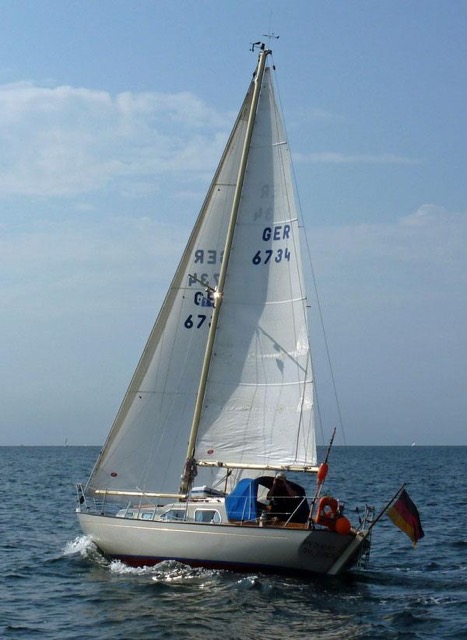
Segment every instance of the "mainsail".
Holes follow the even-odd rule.
[[[270,70],[265,70],[223,294],[223,299],[200,419],[194,458],[202,464],[286,467],[308,467],[317,463],[313,419],[313,395],[306,312],[297,219],[288,145],[274,95]],[[218,279],[237,180],[254,84],[253,80],[170,288],[108,438],[89,481],[87,491],[103,491],[176,493],[185,459]]]
[[[269,69],[266,69],[251,142],[239,211],[223,295],[222,314],[216,334],[195,456],[202,460],[217,460],[228,464],[285,466],[315,464],[314,430],[312,426],[312,386],[305,298],[297,217],[287,141],[275,100]]]

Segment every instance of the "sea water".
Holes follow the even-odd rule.
[[[0,505],[0,639],[141,640],[179,638],[265,639],[367,640],[406,638],[445,640],[467,638],[467,500],[466,485],[467,447],[415,447],[334,447],[325,491],[346,502],[346,514],[354,524],[359,520],[355,509],[369,503],[381,509],[403,483],[419,510],[425,535],[414,550],[410,541],[385,515],[375,527],[369,569],[337,578],[299,578],[194,569],[169,561],[153,568],[131,569],[118,562],[107,563],[96,551],[90,541],[81,534],[75,516],[75,482],[85,480],[99,451],[93,447],[0,447],[1,498]]]

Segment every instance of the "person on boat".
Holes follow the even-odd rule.
[[[270,516],[281,521],[287,521],[297,523],[306,523],[309,513],[309,508],[303,487],[293,482],[287,480],[284,473],[279,473],[274,479],[273,483],[267,495],[269,502],[269,508]]]

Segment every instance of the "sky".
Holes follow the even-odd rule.
[[[5,0],[0,6],[0,445],[100,445],[105,439],[156,316],[245,93],[256,61],[249,44],[274,34],[270,41],[291,149],[342,420],[336,442],[351,445],[467,445],[467,80],[467,3],[460,0],[356,0],[352,1],[278,0],[166,0]],[[324,441],[339,421],[315,306],[311,313],[311,335]]]

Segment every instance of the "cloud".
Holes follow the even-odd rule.
[[[467,255],[465,251],[467,236],[467,213],[454,213],[434,204],[423,204],[415,212],[389,223],[318,227],[311,231],[311,250],[319,284],[321,282],[330,304],[340,308],[387,310],[392,314],[395,308],[409,310],[417,307],[437,317],[451,309],[458,309],[464,322],[467,309],[464,299],[460,294],[467,286]]]
[[[322,108],[303,107],[301,108],[296,108],[295,113],[299,117],[301,122],[328,122],[332,123],[345,122],[347,118],[343,116],[343,115],[328,111]]]
[[[465,248],[467,237],[467,212],[451,212],[436,204],[423,204],[415,211],[390,223],[349,225],[344,227],[316,227],[312,231],[311,249],[323,316],[342,408],[353,432],[366,432],[366,441],[377,443],[403,441],[408,429],[419,429],[418,440],[424,443],[455,443],[465,426],[466,401],[465,396],[466,377],[465,368],[467,308],[467,255]],[[320,321],[312,302],[311,327],[321,406],[332,406],[331,381],[327,379],[326,355],[322,343]],[[332,423],[333,408],[329,409],[328,423]]]
[[[433,251],[436,246],[445,246],[450,251],[458,252],[463,255],[462,247],[465,242],[465,235],[467,231],[467,213],[461,212],[448,212],[444,207],[433,204],[423,204],[413,213],[397,218],[393,222],[339,226],[324,226],[316,228],[312,234],[318,233],[322,241],[326,235],[326,246],[333,247],[333,255],[338,259],[341,252],[347,255],[376,256],[382,256],[389,255],[398,259],[403,258],[410,261],[433,256]]]
[[[425,204],[420,206],[416,212],[401,219],[401,224],[405,226],[418,227],[436,226],[439,224],[445,224],[449,220],[453,221],[457,219],[461,221],[464,219],[459,217],[454,214],[449,214],[445,208],[434,204]]]
[[[214,164],[220,153],[230,123],[229,118],[216,112],[191,93],[168,94],[124,92],[113,96],[107,92],[67,86],[46,87],[27,82],[0,85],[0,143],[2,147],[0,162],[0,196],[22,196],[69,197],[102,189],[114,181],[119,181],[119,188],[130,188],[133,181],[150,185],[150,180],[169,172],[202,171]]]
[[[41,86],[31,82],[17,82],[0,85],[0,197],[69,198],[111,189],[127,197],[156,191],[161,180],[169,175],[184,176],[187,182],[197,176],[204,181],[204,172],[214,167],[220,155],[232,122],[231,115],[217,112],[191,93],[166,94],[153,92],[124,92],[114,95],[104,91],[66,86]],[[403,165],[416,164],[417,160],[393,154],[347,154],[329,151],[305,154],[295,153],[294,158],[297,163]],[[338,117],[316,109],[308,116],[321,119]]]
[[[332,164],[359,164],[382,165],[413,165],[420,164],[419,160],[393,154],[381,154],[377,155],[371,154],[346,154],[339,152],[317,152],[308,154],[296,153],[293,154],[294,161],[299,163]]]
[[[169,283],[188,232],[175,224],[161,223],[146,217],[116,217],[108,215],[96,220],[35,221],[24,228],[5,228],[0,236],[0,251],[3,267],[2,302],[11,315],[39,320],[50,319],[71,321],[79,315],[95,314],[97,323],[104,316],[111,316],[117,309],[126,312],[133,306],[153,307],[155,299],[163,295],[163,287]]]

